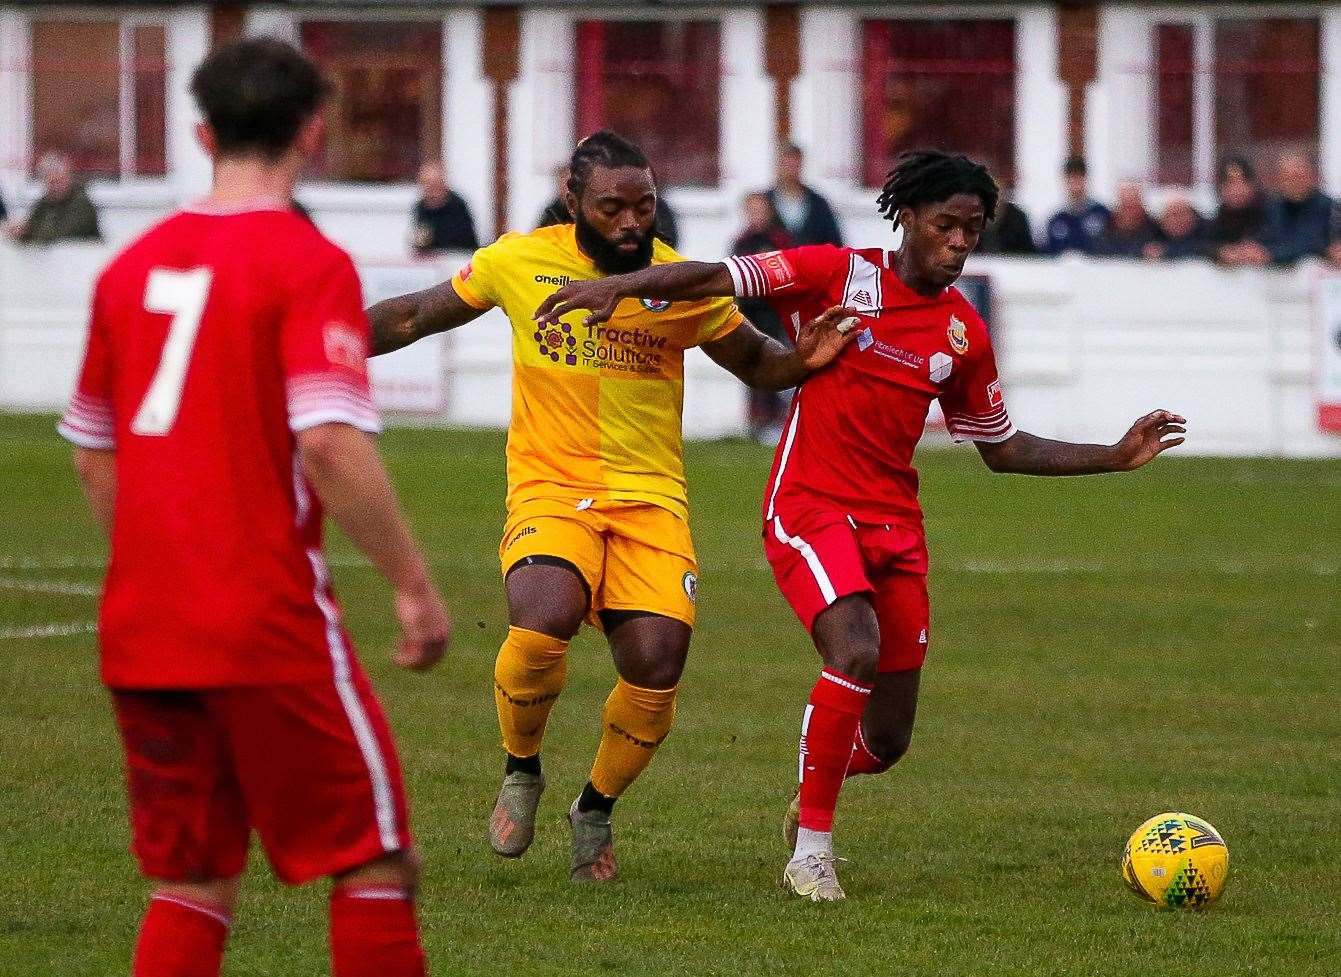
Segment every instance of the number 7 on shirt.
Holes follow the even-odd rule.
[[[201,267],[185,271],[163,268],[152,268],[147,278],[144,300],[145,311],[172,316],[159,364],[145,396],[131,424],[131,433],[144,436],[165,436],[175,423],[182,396],[187,370],[199,329],[212,279],[212,269]]]

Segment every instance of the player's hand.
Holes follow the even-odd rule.
[[[395,665],[417,671],[429,670],[442,658],[451,639],[452,627],[450,616],[441,598],[433,586],[425,581],[417,586],[395,592],[394,607],[401,632],[392,658]]]
[[[1114,459],[1113,466],[1115,471],[1130,471],[1142,466],[1164,451],[1184,443],[1186,418],[1165,410],[1158,410],[1136,421],[1125,435],[1114,447]]]
[[[536,310],[534,318],[539,325],[556,325],[562,315],[575,310],[584,309],[591,310],[584,320],[584,325],[591,326],[610,320],[619,302],[625,297],[613,277],[593,280],[572,282],[549,295]]]
[[[803,365],[812,372],[830,364],[859,333],[860,319],[854,310],[841,306],[833,306],[817,317],[800,326],[795,343],[795,353]]]

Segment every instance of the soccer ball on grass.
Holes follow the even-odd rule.
[[[1183,813],[1170,812],[1157,815],[1144,822],[1130,837],[1122,854],[1121,868],[1124,881],[1136,895],[1163,908],[1206,908],[1219,897],[1226,882],[1228,867],[1227,846],[1218,831],[1205,820]]]

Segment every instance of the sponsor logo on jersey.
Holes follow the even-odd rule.
[[[769,282],[770,291],[780,290],[794,283],[796,275],[794,270],[784,255],[779,251],[774,251],[756,256],[757,265],[762,269]]]
[[[928,643],[928,636],[926,628],[922,628],[919,635],[918,643],[924,645]]]
[[[698,577],[692,572],[687,572],[683,575],[682,582],[682,586],[687,596],[691,602],[696,602],[698,585]]]
[[[659,300],[644,298],[640,300],[643,307],[651,312],[657,313],[662,312],[669,308],[672,303],[668,300]]]
[[[868,326],[859,333],[856,340],[859,351],[865,351],[875,345],[875,341],[871,327]]]
[[[571,278],[567,276],[534,275],[534,281],[539,284],[545,284],[563,287],[571,284]]]
[[[915,370],[920,370],[926,361],[924,356],[906,350],[881,341],[875,341],[875,353],[884,358],[888,359]]]
[[[988,384],[986,390],[988,403],[992,406],[1000,406],[1002,402],[1002,394],[999,379]]]
[[[969,347],[966,324],[953,314],[950,319],[947,335],[952,349],[957,353],[963,355],[968,351]]]
[[[540,355],[554,363],[569,366],[582,366],[648,375],[661,374],[668,337],[638,326],[626,326],[603,324],[574,326],[565,322],[557,325],[539,328],[532,334]]]
[[[953,358],[944,352],[938,352],[932,355],[929,365],[929,375],[932,382],[937,383],[942,383],[948,379],[953,369]]]
[[[327,322],[323,328],[323,344],[326,357],[331,364],[349,369],[361,374],[366,371],[367,350],[363,334],[342,320],[333,320]]]
[[[537,528],[533,526],[527,526],[517,532],[507,544],[509,549],[523,539],[538,532]]]

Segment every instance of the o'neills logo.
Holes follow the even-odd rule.
[[[534,281],[539,284],[555,285],[561,287],[568,286],[571,282],[571,278],[567,276],[534,275]]]
[[[537,329],[533,335],[540,354],[552,362],[573,366],[580,365],[626,372],[654,374],[660,372],[667,337],[639,327],[623,327],[604,324],[574,327],[566,322],[558,325]]]

